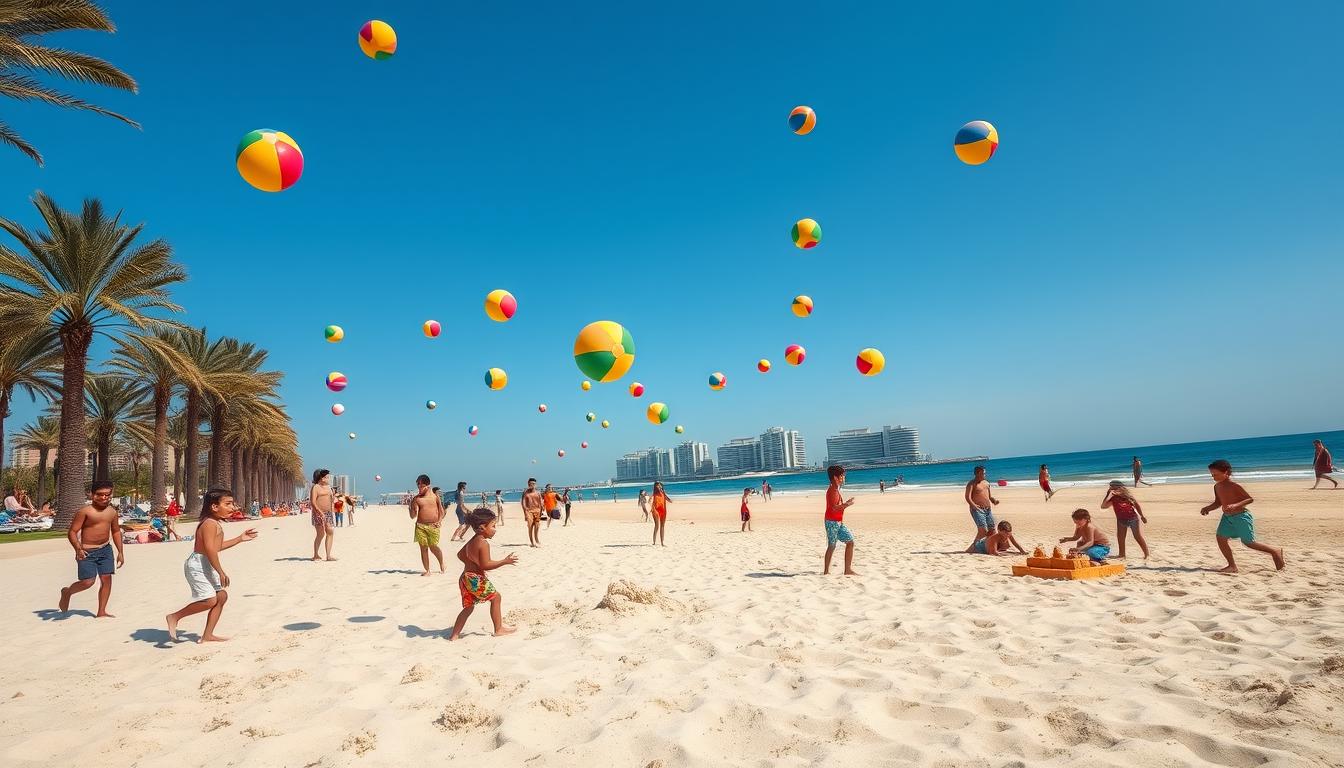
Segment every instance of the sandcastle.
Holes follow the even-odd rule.
[[[1048,558],[1041,548],[1037,547],[1024,565],[1012,565],[1013,576],[1032,576],[1051,579],[1087,579],[1107,577],[1124,573],[1126,567],[1122,564],[1114,563],[1096,566],[1086,557],[1065,557],[1057,546]]]

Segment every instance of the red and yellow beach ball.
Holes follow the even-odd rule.
[[[366,56],[379,60],[383,60],[393,57],[397,47],[397,38],[394,29],[385,22],[378,20],[370,20],[364,24],[359,33],[358,40],[360,48]]]
[[[637,398],[642,396],[645,390],[644,385],[639,382],[632,382],[628,389],[631,396]]]
[[[885,358],[881,351],[874,348],[865,348],[858,353],[856,360],[856,366],[859,372],[865,376],[875,376],[881,373],[885,366]]]
[[[797,366],[803,362],[806,356],[806,350],[800,345],[795,344],[786,347],[785,354],[786,360],[790,365]]]
[[[438,321],[432,320],[427,320],[422,325],[422,331],[425,336],[429,338],[437,338],[441,332],[441,325]]]
[[[717,391],[722,390],[726,385],[726,376],[721,372],[715,372],[709,375],[708,384],[711,389]]]
[[[604,320],[591,323],[583,328],[575,339],[573,352],[576,365],[588,377],[603,383],[608,383],[619,379],[628,372],[634,361],[635,348],[631,334],[616,322]]]
[[[304,170],[304,158],[298,145],[288,134],[270,129],[258,129],[247,133],[239,143],[236,153],[237,170],[247,183],[262,191],[275,192],[286,190],[298,181]]]
[[[994,154],[999,143],[999,137],[996,129],[989,122],[977,120],[966,123],[958,131],[954,140],[954,151],[961,161],[969,165],[978,165],[987,162]]]
[[[795,223],[791,231],[791,239],[799,249],[809,249],[818,245],[822,237],[822,232],[818,222],[810,218],[804,218]]]
[[[766,373],[770,371],[772,365],[770,361],[766,359],[760,359],[757,365],[758,371],[762,373]]]
[[[517,301],[511,293],[503,289],[497,289],[490,292],[485,299],[485,312],[490,319],[499,322],[506,322],[512,318],[517,310]]]
[[[794,133],[800,135],[805,135],[811,132],[816,126],[816,116],[814,111],[811,107],[805,106],[796,106],[791,112],[789,118],[789,124]]]
[[[330,391],[337,392],[343,391],[347,387],[348,383],[347,377],[342,373],[334,371],[327,374],[325,382],[327,387]]]
[[[804,318],[809,316],[813,313],[814,305],[813,300],[809,297],[805,295],[799,295],[794,298],[791,307],[792,313],[799,317]]]
[[[646,416],[650,422],[656,425],[660,425],[666,422],[670,415],[668,407],[664,403],[656,402],[650,405],[646,412]]]

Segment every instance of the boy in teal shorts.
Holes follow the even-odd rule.
[[[843,522],[843,511],[854,503],[854,498],[842,501],[840,490],[845,481],[845,469],[839,465],[832,465],[828,469],[830,484],[826,494],[826,506],[824,521],[828,544],[825,554],[823,575],[829,574],[832,557],[837,543],[841,542],[845,543],[845,558],[844,575],[857,575],[852,569],[852,560],[854,547],[852,535]]]
[[[1245,489],[1231,479],[1232,467],[1228,461],[1219,459],[1207,465],[1214,481],[1215,500],[1201,509],[1201,515],[1207,515],[1213,510],[1221,507],[1222,515],[1216,533],[1217,543],[1228,564],[1219,573],[1234,573],[1238,571],[1230,545],[1230,540],[1236,538],[1249,548],[1270,554],[1277,570],[1281,570],[1286,566],[1283,549],[1255,541],[1253,519],[1248,508],[1253,499]]]

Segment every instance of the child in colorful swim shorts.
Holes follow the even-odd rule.
[[[832,557],[837,543],[845,542],[845,558],[844,575],[857,575],[852,569],[852,562],[854,546],[854,539],[843,521],[844,510],[854,503],[854,498],[842,501],[840,489],[845,484],[845,469],[839,465],[831,465],[828,469],[830,484],[826,494],[826,503],[824,522],[828,545],[825,551],[823,575],[829,574]]]
[[[751,514],[748,505],[748,498],[753,492],[753,488],[747,486],[743,492],[740,508],[741,532],[746,532],[751,530],[750,522],[751,518]]]
[[[987,537],[975,541],[965,552],[971,554],[982,554],[1004,556],[1010,555],[1008,549],[1010,545],[1016,548],[1020,554],[1026,555],[1027,553],[1015,539],[1012,534],[1012,526],[1007,520],[998,522],[996,532]]]
[[[1143,534],[1142,526],[1148,523],[1140,504],[1130,493],[1122,481],[1114,480],[1109,483],[1107,492],[1101,503],[1101,508],[1112,508],[1116,514],[1119,557],[1125,559],[1127,531],[1133,533],[1135,542],[1140,546],[1145,560],[1149,557],[1149,550]]]
[[[1237,573],[1237,568],[1230,545],[1230,539],[1239,538],[1246,547],[1270,554],[1277,571],[1285,568],[1284,550],[1280,547],[1275,547],[1255,541],[1253,518],[1248,507],[1254,501],[1245,489],[1231,479],[1232,468],[1229,462],[1219,459],[1207,466],[1215,483],[1214,487],[1215,497],[1213,502],[1201,509],[1201,515],[1208,515],[1210,511],[1221,507],[1222,514],[1216,533],[1217,543],[1228,564],[1219,573]]]
[[[1075,526],[1073,535],[1059,539],[1059,543],[1074,541],[1076,545],[1069,550],[1069,557],[1085,556],[1095,564],[1102,564],[1110,553],[1110,544],[1109,539],[1098,527],[1093,524],[1089,510],[1083,509],[1076,509],[1071,516]]]
[[[449,641],[460,638],[465,624],[477,604],[489,603],[495,636],[511,634],[516,631],[515,627],[504,625],[502,619],[501,595],[487,577],[486,572],[507,565],[516,564],[518,555],[512,553],[501,560],[490,559],[489,540],[495,535],[496,519],[492,511],[481,508],[468,513],[466,520],[475,534],[456,554],[465,566],[458,585],[464,607],[457,617]]]

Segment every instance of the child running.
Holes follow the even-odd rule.
[[[753,493],[753,488],[747,486],[743,492],[740,509],[741,527],[741,532],[746,532],[752,530],[750,525],[751,515],[748,505],[749,496]]]
[[[1008,550],[1009,546],[1015,547],[1020,554],[1026,555],[1027,553],[1013,537],[1011,524],[1007,520],[998,522],[996,532],[985,538],[977,540],[965,551],[969,554],[981,554],[1001,556],[1007,556],[1011,554]]]
[[[1114,509],[1117,521],[1118,555],[1121,559],[1126,557],[1126,546],[1127,530],[1132,532],[1136,543],[1141,547],[1145,561],[1149,556],[1149,550],[1141,528],[1148,522],[1142,511],[1140,504],[1130,493],[1122,481],[1112,480],[1109,485],[1107,492],[1101,503],[1101,507]]]
[[[511,553],[501,560],[490,560],[489,540],[495,535],[495,514],[487,509],[477,509],[468,514],[468,523],[474,532],[473,536],[456,555],[465,565],[459,583],[463,607],[456,620],[449,641],[461,638],[463,627],[478,603],[489,602],[495,637],[515,633],[517,628],[504,625],[502,619],[502,597],[486,576],[486,572],[507,565],[515,564],[518,559],[516,554]]]
[[[1041,488],[1045,493],[1045,501],[1049,501],[1055,492],[1051,487],[1050,482],[1050,473],[1047,465],[1041,464],[1038,476],[1038,481]]]
[[[826,494],[826,507],[824,517],[824,523],[828,545],[825,551],[823,576],[829,574],[833,553],[838,542],[845,542],[845,558],[844,575],[857,575],[852,569],[852,562],[854,546],[852,535],[843,522],[844,511],[855,502],[853,498],[843,501],[840,491],[845,482],[845,469],[837,464],[827,468],[830,484]]]
[[[1059,539],[1059,544],[1072,541],[1077,543],[1069,551],[1069,557],[1085,556],[1095,564],[1102,564],[1110,553],[1110,544],[1109,539],[1098,527],[1094,525],[1089,510],[1079,508],[1075,510],[1071,516],[1075,526],[1073,535]]]
[[[409,503],[409,517],[415,521],[413,539],[419,547],[423,568],[422,577],[430,576],[429,553],[433,553],[438,562],[441,574],[446,572],[443,554],[439,546],[442,520],[445,513],[437,488],[431,487],[431,480],[426,474],[420,474],[416,480],[418,492]]]
[[[231,580],[221,565],[219,553],[240,543],[255,539],[259,533],[254,529],[247,529],[237,537],[225,540],[220,520],[226,520],[238,510],[231,491],[223,489],[211,489],[204,495],[200,519],[195,534],[193,550],[184,563],[184,574],[191,592],[193,602],[165,617],[169,638],[173,642],[180,642],[177,626],[181,619],[208,610],[205,628],[197,643],[227,641],[226,637],[216,636],[214,632],[228,598],[227,588]]]
[[[667,512],[667,503],[671,502],[664,489],[661,481],[655,481],[653,488],[652,501],[652,514],[654,523],[653,538],[653,544],[662,544],[665,548],[665,527]]]
[[[1201,515],[1208,515],[1210,511],[1221,507],[1222,515],[1216,533],[1217,543],[1228,564],[1219,573],[1234,573],[1238,571],[1229,542],[1234,538],[1239,538],[1246,547],[1269,554],[1273,560],[1276,570],[1283,570],[1285,566],[1284,550],[1280,547],[1275,547],[1255,541],[1253,519],[1248,506],[1254,501],[1246,490],[1231,479],[1232,468],[1229,462],[1219,459],[1208,465],[1209,471],[1215,483],[1214,487],[1215,497],[1213,502],[1201,509]]]
[[[107,610],[114,575],[117,568],[125,564],[118,513],[111,505],[113,486],[112,481],[100,480],[93,483],[91,490],[91,504],[83,507],[76,514],[68,530],[67,538],[74,550],[77,563],[77,581],[60,590],[59,611],[68,611],[71,597],[76,593],[89,589],[96,578],[100,581],[96,618],[114,618]],[[115,562],[113,551],[115,546]]]

